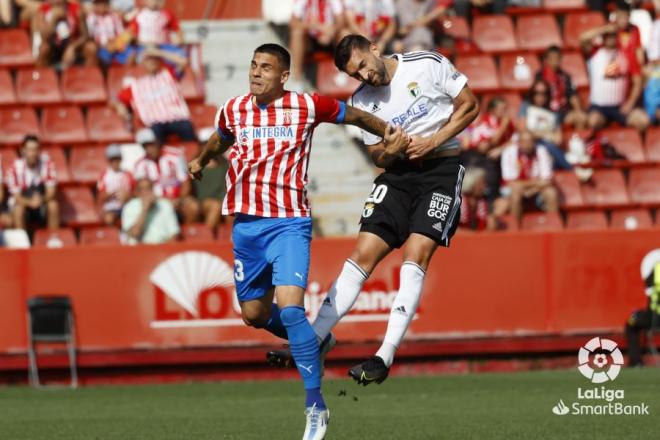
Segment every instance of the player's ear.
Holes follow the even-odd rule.
[[[285,84],[288,79],[290,75],[290,71],[288,70],[284,70],[281,75],[281,84]]]
[[[370,46],[370,51],[374,56],[379,57],[381,55],[379,50],[376,44],[375,43],[371,43]]]

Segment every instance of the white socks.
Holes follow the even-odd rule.
[[[395,353],[401,342],[416,312],[421,296],[425,274],[424,270],[414,262],[407,261],[402,264],[400,271],[400,288],[393,302],[392,306],[386,334],[382,344],[375,356],[382,358],[387,368],[392,365]]]
[[[352,307],[361,291],[363,283],[367,280],[368,274],[353,261],[347,258],[340,274],[330,289],[320,309],[317,317],[312,326],[319,340],[323,341],[337,323]]]

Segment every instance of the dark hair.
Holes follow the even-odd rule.
[[[361,35],[356,34],[352,34],[344,37],[339,43],[335,50],[335,57],[334,61],[337,68],[341,71],[345,71],[346,66],[351,56],[353,49],[368,50],[372,43],[368,39]]]
[[[288,70],[290,69],[291,59],[289,52],[285,48],[280,45],[273,43],[269,43],[258,46],[254,51],[254,54],[259,53],[266,53],[275,56],[283,69]]]
[[[27,134],[23,139],[22,143],[21,144],[22,147],[26,145],[28,142],[33,141],[39,143],[39,140],[37,136],[33,134]]]
[[[532,84],[528,92],[527,97],[527,101],[532,105],[534,105],[533,100],[534,94],[534,90],[538,84],[542,84],[546,86],[546,91],[545,95],[546,101],[545,108],[549,109],[551,98],[551,92],[549,83],[542,79],[536,79]]]
[[[623,0],[618,0],[616,3],[616,10],[624,11],[630,13],[632,9],[631,4]]]
[[[499,96],[493,96],[489,101],[487,106],[487,110],[488,112],[492,112],[498,104],[502,103],[506,103],[506,101],[503,97]]]
[[[552,53],[557,53],[561,54],[561,49],[560,47],[556,45],[552,45],[546,49],[543,55],[544,60],[548,55]]]

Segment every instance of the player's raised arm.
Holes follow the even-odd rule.
[[[219,136],[218,132],[214,132],[209,139],[200,155],[192,160],[188,164],[188,172],[192,179],[200,180],[202,176],[202,171],[211,159],[223,153],[234,143],[233,139]]]

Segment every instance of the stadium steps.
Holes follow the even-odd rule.
[[[309,194],[315,218],[323,236],[334,236],[355,235],[358,230],[358,222],[364,200],[370,190],[375,171],[347,134],[344,128],[322,123],[315,131],[309,170]],[[206,81],[207,100],[209,104],[220,105],[230,97],[243,94],[247,91],[248,68],[254,47],[267,42],[279,42],[279,38],[265,22],[249,20],[233,20],[229,21],[189,21],[182,24],[186,40],[201,43],[207,70]],[[201,38],[205,29],[207,32],[205,38]],[[226,41],[233,41],[227,46]]]

